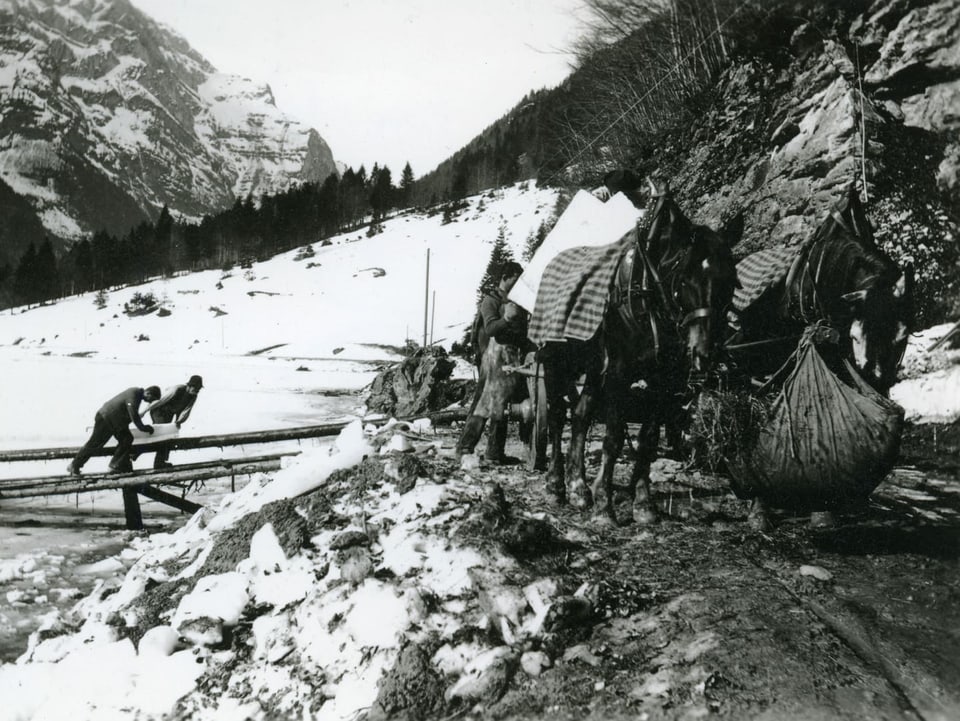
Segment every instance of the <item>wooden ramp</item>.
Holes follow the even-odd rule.
[[[123,494],[127,528],[135,530],[142,529],[142,518],[139,505],[138,493],[191,514],[202,506],[182,497],[161,490],[157,486],[172,485],[184,488],[191,482],[227,477],[231,477],[231,490],[235,490],[234,481],[237,475],[279,470],[283,456],[297,456],[298,450],[285,453],[222,459],[198,463],[178,465],[170,468],[142,470],[123,473],[94,473],[77,476],[64,474],[56,476],[0,479],[0,504],[5,499],[18,499],[119,489]],[[270,443],[338,435],[352,420],[293,428],[255,431],[244,433],[175,438],[167,442],[133,444],[134,453],[149,454],[161,448],[179,451]],[[61,447],[0,451],[0,463],[71,459],[77,454],[77,447]],[[466,410],[450,410],[419,415],[415,418],[427,418],[436,425],[464,419]],[[106,447],[93,452],[97,456],[112,455],[115,447]],[[398,421],[410,421],[414,418],[399,418]]]
[[[142,529],[142,515],[139,504],[138,494],[188,513],[194,513],[203,506],[185,498],[185,492],[189,483],[223,477],[231,477],[231,490],[235,490],[234,482],[237,475],[274,471],[281,467],[282,458],[299,454],[295,452],[216,460],[156,470],[152,469],[122,473],[97,473],[78,476],[64,475],[41,477],[0,479],[0,504],[5,499],[17,499],[93,492],[118,489],[122,491],[127,528],[133,530]],[[184,492],[180,495],[172,494],[156,486],[179,486]]]

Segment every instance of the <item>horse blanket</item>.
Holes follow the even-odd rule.
[[[758,251],[742,259],[737,265],[737,274],[740,285],[735,291],[733,301],[734,308],[741,312],[748,308],[769,288],[784,280],[787,276],[792,265],[799,256],[801,246],[791,246],[766,249]]]
[[[636,240],[636,230],[632,229],[616,242],[597,247],[579,247],[562,251],[547,264],[538,288],[535,307],[528,329],[528,337],[538,345],[553,341],[576,340],[585,341],[593,337],[599,328],[607,308],[616,271],[621,259]]]
[[[644,212],[636,208],[624,194],[618,193],[605,202],[582,190],[576,194],[551,231],[526,265],[525,269],[507,298],[532,314],[534,309],[543,275],[549,262],[561,252],[570,248],[588,246],[604,246],[616,241],[637,224]]]

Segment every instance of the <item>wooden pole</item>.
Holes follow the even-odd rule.
[[[133,448],[140,453],[150,453],[165,445],[172,450],[179,450],[259,444],[281,441],[338,435],[352,420],[303,427],[206,436],[177,438],[163,444],[134,444]],[[73,447],[0,451],[0,462],[69,459],[76,455],[77,448]],[[457,409],[424,413],[396,419],[410,421],[419,418],[429,418],[435,425],[465,419],[467,410]],[[111,446],[96,450],[91,454],[97,456],[113,455],[115,448]]]
[[[145,485],[138,489],[139,493],[149,498],[191,514],[202,508],[201,505],[167,492],[161,490],[148,485]]]
[[[429,310],[429,286],[430,264],[430,250],[428,247],[426,258],[425,294],[424,324],[423,339],[423,347],[427,347],[427,329]]]
[[[436,295],[436,291],[433,291],[432,298],[432,305],[430,327],[430,345],[432,346],[434,342],[434,329],[435,313]]]
[[[121,489],[122,491],[126,528],[129,530],[140,530],[143,528],[142,515],[137,494],[137,489],[134,487],[126,487]]]
[[[235,472],[245,473],[268,472],[280,469],[280,461],[238,466],[230,465],[189,472],[173,473],[167,472],[154,474],[142,473],[124,476],[118,476],[92,482],[84,482],[82,478],[62,477],[56,482],[11,489],[5,488],[0,491],[0,500],[12,498],[24,498],[85,493],[108,490],[131,488],[136,492],[137,487],[145,485],[176,485],[188,482],[231,476]]]

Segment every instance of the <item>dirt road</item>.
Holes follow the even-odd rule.
[[[865,509],[837,518],[833,528],[812,528],[808,518],[779,513],[770,533],[753,532],[745,521],[748,507],[717,480],[671,472],[653,487],[664,519],[652,527],[604,527],[580,513],[554,505],[543,489],[543,477],[514,467],[476,470],[477,481],[501,486],[512,514],[537,514],[575,543],[519,559],[531,577],[554,576],[570,589],[589,584],[594,590],[594,615],[571,624],[560,635],[556,662],[539,675],[516,674],[502,698],[474,712],[487,718],[598,719],[915,719],[943,721],[960,718],[960,482],[953,453],[931,450],[929,429],[906,434],[902,458],[923,468],[900,466],[874,493]],[[620,464],[617,477],[626,475],[628,466]]]

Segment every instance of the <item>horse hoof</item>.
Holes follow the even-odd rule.
[[[748,516],[747,522],[749,526],[753,531],[760,532],[767,532],[771,530],[771,524],[766,514],[760,513],[753,514],[753,513]]]
[[[586,510],[594,506],[589,498],[581,495],[571,494],[569,500],[570,505],[580,511]]]
[[[605,511],[598,511],[592,515],[592,522],[597,526],[602,528],[611,529],[619,527],[617,520],[611,512]]]
[[[650,525],[655,523],[658,521],[658,517],[656,513],[650,509],[645,507],[634,507],[633,512],[633,519],[636,524],[641,525]]]

